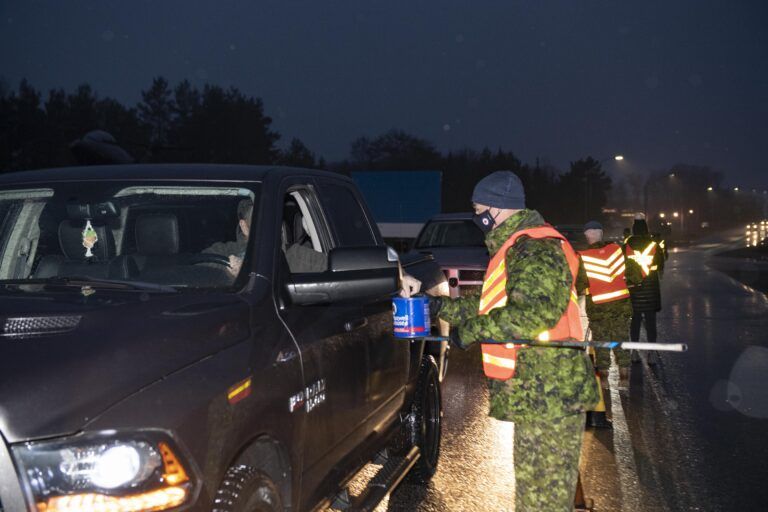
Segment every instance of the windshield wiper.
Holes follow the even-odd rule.
[[[127,289],[158,292],[169,293],[178,293],[177,289],[171,286],[139,281],[118,280],[93,278],[82,276],[67,276],[65,277],[33,278],[29,279],[18,279],[0,280],[0,285],[33,285],[37,284],[59,286],[87,287],[98,288]]]

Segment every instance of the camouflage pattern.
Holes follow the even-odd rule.
[[[632,313],[632,306],[629,298],[595,305],[590,296],[587,296],[586,309],[593,341],[629,341],[629,331]],[[578,295],[584,295],[589,287],[589,281],[581,258],[576,283],[576,287]],[[610,349],[596,349],[596,368],[602,370],[607,370],[610,365]],[[631,363],[629,351],[620,349],[614,351],[619,367],[630,367]],[[589,245],[590,249],[605,247],[608,243],[602,241]]]
[[[489,380],[490,396],[490,415],[497,419],[515,422],[514,454],[516,487],[515,507],[518,512],[572,511],[586,411],[597,405],[599,395],[592,364],[585,351],[576,349],[536,348],[522,348],[518,354],[516,376],[506,381]],[[523,237],[508,252],[506,258],[508,302],[505,306],[493,310],[487,315],[478,315],[479,295],[444,301],[439,317],[458,328],[464,346],[487,339],[532,339],[556,324],[564,313],[570,299],[572,277],[559,240]],[[523,209],[487,234],[485,242],[491,254],[495,254],[512,234],[520,230],[544,225],[544,219],[535,211]]]
[[[597,341],[629,341],[629,331],[632,313],[631,300],[627,298],[622,300],[595,305],[591,300],[587,301],[587,312],[593,339]],[[610,365],[610,349],[597,349],[597,361],[596,365],[598,369],[607,369]],[[617,348],[614,352],[619,367],[629,367],[631,364],[629,351]]]
[[[514,454],[516,486],[515,493],[515,512],[571,512],[573,508],[579,465],[579,458],[585,422],[585,413],[577,413],[549,421],[515,422]]]
[[[492,310],[488,315],[478,315],[479,296],[465,297],[453,300],[444,300],[439,317],[457,327],[462,343],[467,345],[487,339],[533,339],[541,332],[554,326],[563,314],[570,299],[571,274],[559,241],[551,239],[533,239],[523,237],[509,250],[506,260],[508,301],[506,306]],[[497,419],[513,421],[544,421],[571,415],[588,410],[598,401],[598,392],[591,362],[583,350],[569,349],[525,348],[518,351],[517,376],[507,381],[489,380],[491,402],[490,415]],[[491,254],[495,254],[511,235],[517,231],[544,225],[544,220],[537,211],[521,210],[486,235],[486,244]]]

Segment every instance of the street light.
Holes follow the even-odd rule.
[[[663,212],[659,214],[660,218],[663,218],[661,219],[665,218],[665,212],[664,214]]]
[[[689,209],[688,213],[691,214],[695,213],[694,212],[694,211],[693,209]]]
[[[739,190],[739,187],[734,187],[733,191],[734,190],[736,192],[740,191]]]
[[[615,157],[614,155],[614,160],[617,161],[622,161],[624,160],[624,156],[622,155],[616,155]]]
[[[713,187],[711,186],[710,186],[706,189],[711,192],[712,190],[713,192]]]
[[[677,211],[673,212],[673,217],[677,218],[678,216],[679,218],[679,215]]]

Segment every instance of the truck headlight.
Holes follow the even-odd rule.
[[[76,437],[53,441],[25,443],[13,446],[12,450],[29,495],[39,512],[85,512],[112,511],[116,512],[161,511],[182,505],[190,499],[193,490],[188,468],[178,456],[178,449],[172,448],[172,442],[164,434],[143,432],[135,435],[104,435],[88,437]]]

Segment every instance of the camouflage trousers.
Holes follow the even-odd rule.
[[[544,421],[533,421],[515,422],[514,441],[514,459],[516,484],[515,493],[515,512],[572,512],[578,475],[579,460],[585,423],[585,413],[577,413],[563,417]]]
[[[589,300],[586,308],[589,321],[589,327],[592,333],[592,339],[596,341],[628,341],[632,310],[629,298],[618,301],[601,304],[594,304]],[[607,369],[610,365],[610,349],[596,349],[597,355],[595,365],[597,369]],[[617,363],[621,367],[627,367],[631,365],[629,351],[619,349],[614,351]]]

